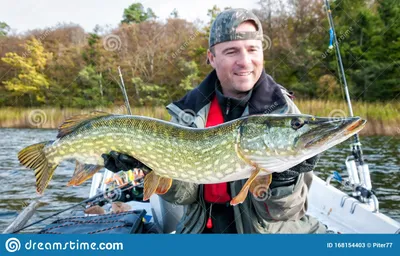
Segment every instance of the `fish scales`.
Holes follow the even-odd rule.
[[[114,151],[132,156],[153,170],[153,178],[161,177],[202,184],[217,183],[249,178],[250,184],[255,177],[269,175],[274,172],[281,172],[345,140],[364,127],[365,121],[358,117],[338,119],[322,118],[305,115],[258,115],[248,116],[213,127],[202,129],[191,128],[156,119],[138,116],[112,115],[100,113],[87,116],[73,117],[61,125],[57,140],[35,144],[21,150],[18,156],[21,163],[35,170],[38,193],[43,192],[59,163],[67,159],[77,159],[77,168],[69,184],[78,185],[89,178],[103,166],[102,154]],[[165,186],[161,192],[169,188]]]
[[[145,119],[134,119],[127,117],[108,120],[96,120],[89,126],[82,127],[75,132],[61,139],[54,147],[60,148],[52,153],[61,155],[65,158],[77,158],[84,162],[92,164],[101,164],[103,160],[100,153],[94,147],[94,136],[101,136],[101,138],[96,137],[96,141],[102,141],[107,144],[106,153],[112,150],[130,155],[143,162],[150,168],[161,176],[176,179],[189,179],[201,183],[213,182],[228,175],[226,169],[231,169],[238,162],[243,162],[236,155],[235,149],[232,145],[236,141],[237,127],[233,125],[219,129],[202,130],[196,129],[189,129]],[[81,155],[68,154],[68,148],[75,148],[79,145],[85,145],[79,150]],[[230,161],[229,165],[223,165],[222,155],[230,155],[229,159],[235,159],[235,161]],[[216,177],[201,174],[206,168]],[[188,172],[194,172],[195,177]]]

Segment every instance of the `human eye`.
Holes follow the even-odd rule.
[[[233,48],[229,48],[223,51],[223,53],[224,55],[231,56],[235,55],[237,53],[237,49]]]

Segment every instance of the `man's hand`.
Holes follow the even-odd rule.
[[[128,155],[122,154],[115,151],[110,151],[110,153],[108,154],[102,154],[102,158],[104,159],[104,164],[105,168],[113,172],[125,171],[132,170],[135,168],[142,169],[145,171],[150,169],[142,163],[134,158]]]
[[[287,186],[291,185],[296,183],[297,177],[302,173],[308,172],[313,170],[318,161],[320,157],[321,156],[317,155],[291,168],[286,171],[279,173],[273,173],[272,176],[272,182],[270,186],[271,189],[276,187]]]

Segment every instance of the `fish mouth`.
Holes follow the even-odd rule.
[[[334,119],[321,120],[313,122],[314,121],[309,121],[310,126],[314,124],[316,126],[302,136],[302,140],[304,144],[304,148],[318,147],[324,144],[328,144],[334,141],[343,141],[355,134],[365,127],[366,121],[358,117],[348,117],[350,118]]]

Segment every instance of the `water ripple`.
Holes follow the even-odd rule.
[[[40,197],[35,190],[35,179],[33,171],[28,170],[20,166],[17,157],[18,151],[29,145],[54,138],[57,134],[56,130],[22,129],[0,129],[0,180],[3,181],[0,187],[0,230],[4,229],[13,219],[16,213],[22,210],[29,200],[38,198],[42,201],[49,204],[40,208],[33,217],[32,221],[48,216],[85,199],[89,193],[90,185],[89,180],[78,187],[65,187],[72,175],[75,165],[69,162],[62,163],[58,168],[44,195]],[[387,214],[396,220],[400,220],[400,161],[399,157],[400,147],[400,138],[394,137],[377,136],[361,138],[366,159],[370,167],[373,187],[380,202],[381,212]],[[350,154],[349,142],[345,142],[323,153],[316,169],[316,174],[324,179],[334,171],[339,171],[345,166],[344,159]],[[30,231],[37,231],[41,226],[37,226]],[[60,217],[68,216],[69,212],[65,212]],[[50,223],[56,219],[52,219],[42,224]]]

